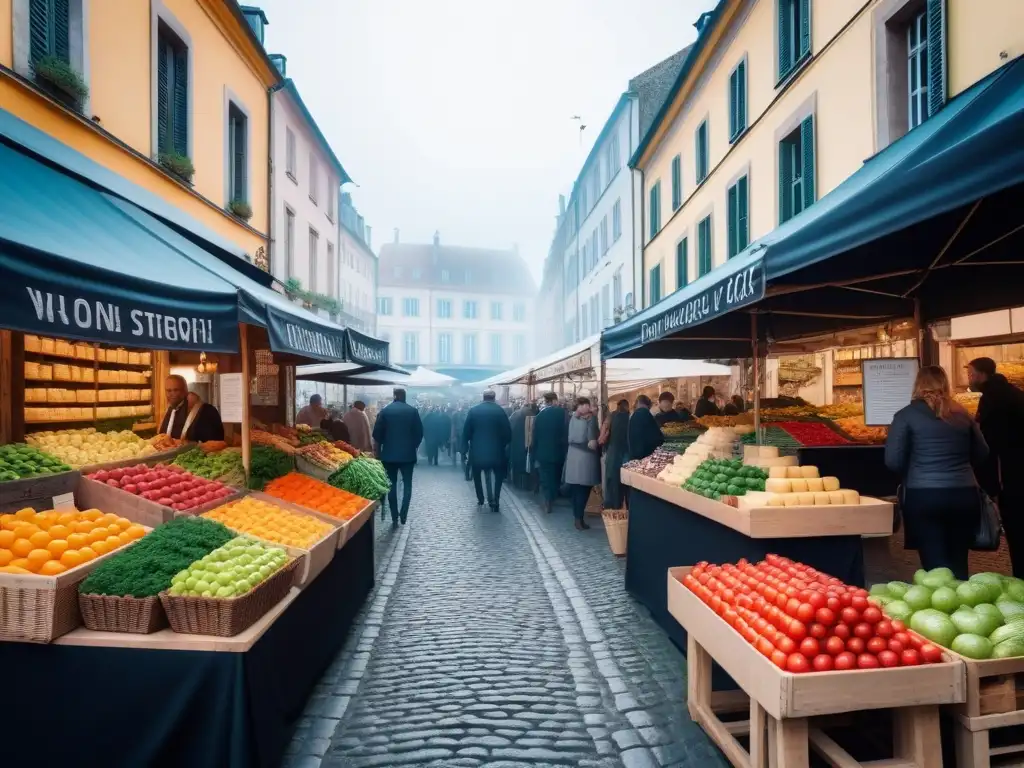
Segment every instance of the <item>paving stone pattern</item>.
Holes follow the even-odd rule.
[[[417,466],[409,525],[395,530],[377,520],[377,583],[345,646],[316,689],[301,720],[282,768],[360,768],[372,766],[493,766],[579,766],[583,768],[725,766],[722,757],[686,713],[684,658],[623,589],[622,566],[610,554],[599,521],[592,531],[575,532],[567,507],[545,516],[530,495],[504,494],[500,515],[477,506],[471,486],[451,467],[428,468]]]

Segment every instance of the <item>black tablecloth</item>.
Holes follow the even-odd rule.
[[[0,643],[0,662],[5,688],[13,697],[2,710],[5,743],[0,764],[13,766],[48,765],[106,768],[277,768],[311,691],[340,648],[374,581],[374,538],[372,517],[313,583],[306,587],[248,653],[150,650]]]
[[[805,447],[797,450],[800,465],[818,466],[821,476],[838,476],[843,488],[857,489],[862,495],[876,497],[895,496],[899,481],[899,477],[884,465],[884,445],[840,445],[836,446]]]
[[[835,576],[850,584],[863,585],[865,576],[862,544],[859,536],[837,536],[781,539],[752,539],[733,529],[632,487],[629,497],[629,520],[625,586],[650,612],[652,616],[682,651],[686,651],[686,632],[667,610],[667,571],[670,567],[692,565],[703,560],[713,563],[734,562],[744,557],[753,562],[763,559],[766,554],[775,553],[809,565]],[[735,687],[716,667],[715,688]]]

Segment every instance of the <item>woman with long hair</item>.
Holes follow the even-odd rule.
[[[973,467],[981,464],[988,456],[988,448],[978,426],[965,409],[953,400],[948,376],[940,366],[925,366],[919,370],[915,381],[911,403],[896,413],[889,429],[885,452],[885,464],[901,477],[902,487],[901,503],[905,525],[905,547],[918,551],[923,569],[930,569],[943,566],[950,568],[958,579],[967,579],[969,549],[979,521],[981,498]]]

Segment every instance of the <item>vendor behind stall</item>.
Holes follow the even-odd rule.
[[[672,423],[682,421],[680,414],[674,409],[674,396],[671,392],[665,391],[659,396],[658,407],[658,411],[655,415],[655,420],[660,428],[667,423]]]
[[[304,424],[314,429],[319,429],[322,421],[330,418],[329,412],[323,407],[321,394],[313,394],[309,400],[309,404],[301,409],[296,417],[296,424]]]
[[[170,375],[165,382],[165,392],[168,404],[168,408],[161,422],[159,431],[175,439],[183,439],[190,442],[224,441],[224,430],[220,415],[214,406],[204,403],[197,394],[189,392],[184,378],[179,375]]]
[[[721,416],[722,414],[715,400],[715,390],[713,386],[708,385],[703,388],[702,395],[695,407],[694,414],[698,419],[707,416]]]

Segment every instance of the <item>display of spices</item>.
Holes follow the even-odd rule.
[[[622,468],[650,477],[656,477],[668,464],[672,463],[677,453],[663,448],[658,448],[649,456],[642,459],[632,460],[624,464]]]

